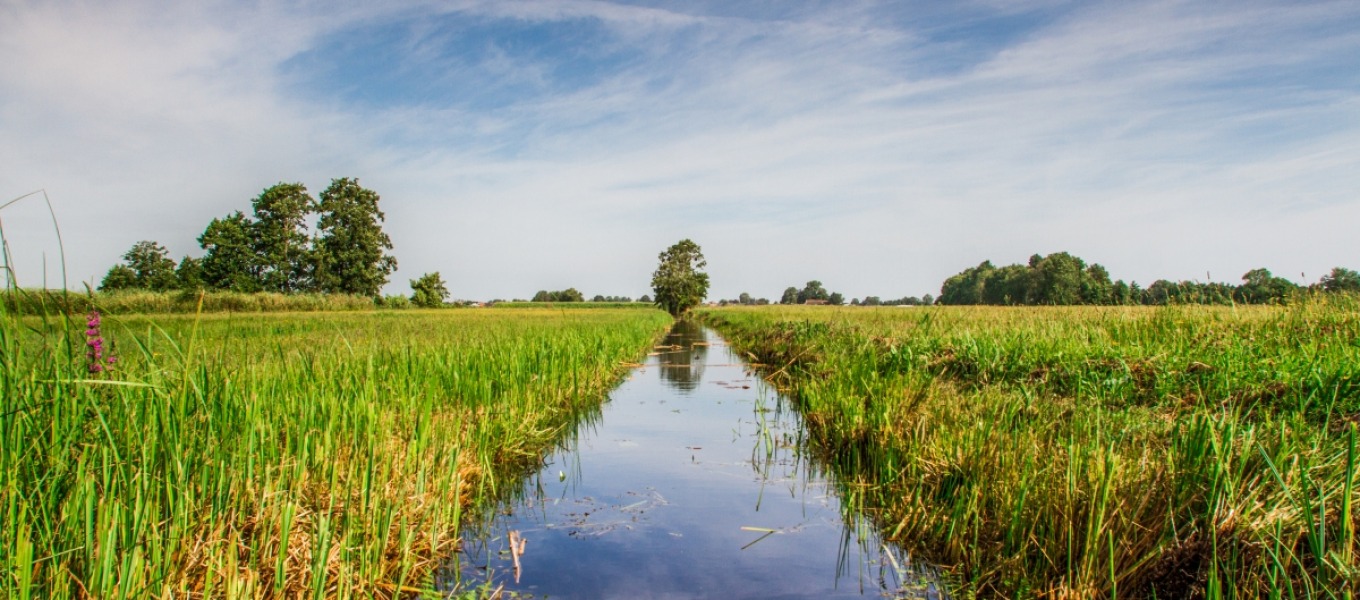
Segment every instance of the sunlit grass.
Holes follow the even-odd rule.
[[[795,393],[817,440],[846,476],[859,478],[874,491],[866,495],[887,535],[946,568],[967,594],[1008,597],[1275,597],[1279,598],[1352,597],[1360,576],[1356,554],[1356,422],[1360,417],[1360,315],[1354,298],[1332,298],[1279,307],[833,309],[829,307],[709,310],[703,315],[743,350],[751,353]]]
[[[433,571],[456,547],[464,512],[512,487],[580,413],[593,407],[671,322],[660,310],[433,311],[128,317],[105,317],[101,333],[119,359],[109,371],[92,374],[85,363],[84,318],[0,316],[0,583],[0,596],[13,598],[278,597],[340,598],[414,595],[433,586]]]

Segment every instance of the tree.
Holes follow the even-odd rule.
[[[754,303],[754,301],[749,293],[743,292],[738,296],[738,303],[742,305],[750,305]]]
[[[176,271],[177,288],[185,290],[197,290],[203,287],[203,278],[202,261],[187,255],[182,258]]]
[[[175,274],[176,262],[168,257],[168,250],[156,242],[147,240],[136,242],[129,251],[123,255],[124,264],[122,269],[115,267],[110,270],[101,284],[101,289],[147,289],[157,291],[171,290],[177,288],[177,279]]]
[[[300,291],[306,287],[312,261],[310,257],[311,248],[305,220],[316,209],[316,204],[302,183],[279,183],[264,190],[253,202],[255,221],[250,229],[252,246],[258,258],[260,282],[264,290],[285,293]]]
[[[699,246],[689,239],[684,239],[659,254],[659,265],[653,275],[652,286],[658,305],[677,317],[702,302],[706,296],[709,285],[709,276],[700,270],[707,265]]]
[[[239,211],[220,219],[213,219],[197,240],[205,252],[202,262],[202,281],[209,288],[249,293],[258,291],[262,288],[258,275],[260,262],[255,253],[252,233],[253,222]]]
[[[966,269],[962,272],[948,278],[943,284],[938,302],[949,305],[973,305],[983,303],[983,295],[984,283],[990,274],[995,268],[990,261],[984,261],[977,266]]]
[[[413,292],[411,303],[419,307],[434,308],[441,307],[450,295],[440,274],[438,271],[431,273],[426,273],[418,279],[409,281]]]
[[[804,304],[811,300],[829,300],[829,294],[820,281],[814,280],[810,280],[805,286],[797,295],[797,303]]]
[[[833,292],[829,295],[828,300],[829,304],[839,306],[844,304],[844,297],[841,293],[837,292]]]
[[[1332,270],[1330,274],[1324,276],[1321,281],[1323,289],[1329,292],[1360,292],[1360,274],[1353,270],[1337,267]]]
[[[796,304],[798,301],[798,288],[792,286],[785,289],[779,304]]]
[[[569,288],[565,290],[551,291],[541,290],[535,294],[532,300],[534,302],[583,302],[584,298],[583,294],[574,288]],[[599,296],[601,302],[604,296]]]
[[[1261,268],[1248,271],[1242,278],[1244,282],[1237,290],[1239,299],[1244,302],[1257,304],[1281,302],[1298,287],[1295,284],[1285,279],[1274,276],[1268,269]]]
[[[104,291],[113,291],[127,289],[135,289],[138,287],[135,272],[125,264],[118,264],[111,268],[101,282],[99,286],[99,290]]]
[[[1037,296],[1034,300],[1036,304],[1055,305],[1071,305],[1080,304],[1082,300],[1082,281],[1086,266],[1084,261],[1066,252],[1056,252],[1040,259],[1035,266],[1037,286]],[[1035,262],[1032,256],[1031,263]]]
[[[650,296],[645,294],[639,298],[637,302],[644,303],[652,303],[652,300]]]
[[[355,178],[336,178],[321,194],[318,208],[321,215],[317,227],[319,235],[315,243],[314,262],[314,276],[319,290],[324,292],[376,296],[397,266],[397,260],[384,252],[393,248],[390,238],[380,228],[385,215],[378,207],[379,197],[377,193],[361,187]]]

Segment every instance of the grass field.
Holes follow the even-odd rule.
[[[772,378],[796,397],[817,441],[891,538],[945,569],[964,597],[1352,598],[1360,579],[1356,534],[1357,421],[1360,417],[1360,305],[1355,298],[1334,298],[1281,307],[1043,308],[876,308],[791,307],[706,309],[700,315],[761,364]]]
[[[131,598],[388,597],[414,595],[432,586],[434,568],[456,548],[463,514],[520,485],[518,479],[582,412],[596,407],[632,361],[638,360],[672,320],[657,310],[525,310],[464,310],[106,317],[94,328],[83,317],[0,317],[0,598]],[[99,338],[101,356],[93,369],[88,342]]]

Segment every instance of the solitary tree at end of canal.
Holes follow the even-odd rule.
[[[677,317],[702,302],[706,296],[709,285],[709,276],[700,270],[707,265],[699,246],[689,239],[685,239],[675,244],[659,255],[660,264],[654,273],[652,281],[656,304]]]

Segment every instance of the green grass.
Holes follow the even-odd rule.
[[[107,314],[120,314],[228,312],[351,311],[366,311],[375,309],[374,298],[340,294],[286,294],[263,292],[258,293],[178,291],[125,290],[109,292],[80,293],[57,290],[18,290],[0,292],[0,307],[10,315],[22,315],[83,314],[95,309]]]
[[[83,317],[0,315],[0,576],[0,598],[278,597],[325,598],[413,596],[433,586],[433,570],[456,549],[466,510],[479,510],[514,487],[583,412],[590,411],[671,322],[661,311],[617,310],[428,310],[270,314],[159,315],[104,318],[103,333],[120,359],[108,373],[87,371]]]
[[[1080,597],[1351,598],[1360,580],[1360,562],[1356,556],[1356,425],[1360,413],[1360,304],[1345,297],[1280,307],[1052,308],[732,308],[703,310],[702,315],[795,395],[819,444],[845,480],[866,487],[865,502],[888,536],[946,569],[963,596],[1076,598]]]

